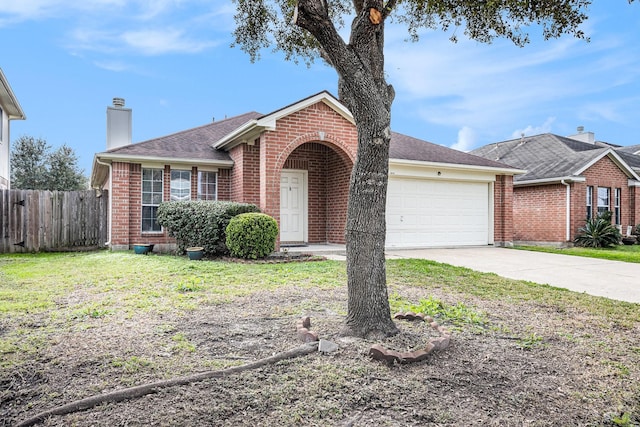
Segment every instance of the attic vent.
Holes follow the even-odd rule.
[[[125,103],[125,99],[115,97],[117,98],[113,98],[113,106],[119,108],[124,107]]]

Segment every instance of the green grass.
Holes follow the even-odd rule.
[[[560,254],[603,259],[620,261],[634,263],[640,263],[640,245],[620,245],[612,248],[585,248],[581,247],[563,248],[559,248],[535,246],[521,246],[515,248],[532,251]]]

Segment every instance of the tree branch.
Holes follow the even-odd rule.
[[[15,427],[30,427],[54,415],[63,415],[89,409],[104,403],[117,402],[140,397],[157,392],[165,388],[189,384],[211,378],[219,378],[236,373],[257,368],[283,360],[310,354],[318,350],[318,342],[312,342],[278,354],[243,365],[215,371],[208,371],[195,374],[189,376],[159,381],[129,388],[119,390],[79,400],[54,408],[44,411],[30,418],[15,425]]]

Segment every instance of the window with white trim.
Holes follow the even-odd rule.
[[[198,171],[198,200],[217,200],[217,172],[205,171]]]
[[[142,232],[161,232],[162,228],[157,221],[157,211],[159,206],[163,199],[163,169],[143,168],[142,173]]]
[[[597,210],[599,216],[606,212],[610,211],[610,188],[606,187],[598,187],[597,192]]]
[[[621,225],[621,188],[615,188],[614,197],[614,217],[615,225]]]
[[[191,171],[187,170],[171,170],[170,197],[170,201],[186,201],[191,199]]]
[[[593,200],[593,186],[587,186],[586,190],[586,217],[588,221],[592,218],[593,214],[592,202]]]

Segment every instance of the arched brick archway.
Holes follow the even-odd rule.
[[[271,208],[280,225],[282,243],[344,243],[344,229],[346,221],[346,215],[350,174],[356,154],[350,145],[331,135],[320,132],[314,132],[300,136],[286,145],[274,160],[272,179],[268,180],[269,184],[268,193],[275,197],[270,198],[274,203]],[[291,234],[290,230],[296,227],[301,227],[298,233]],[[291,187],[292,179],[297,179]],[[295,220],[295,227],[290,226]]]

